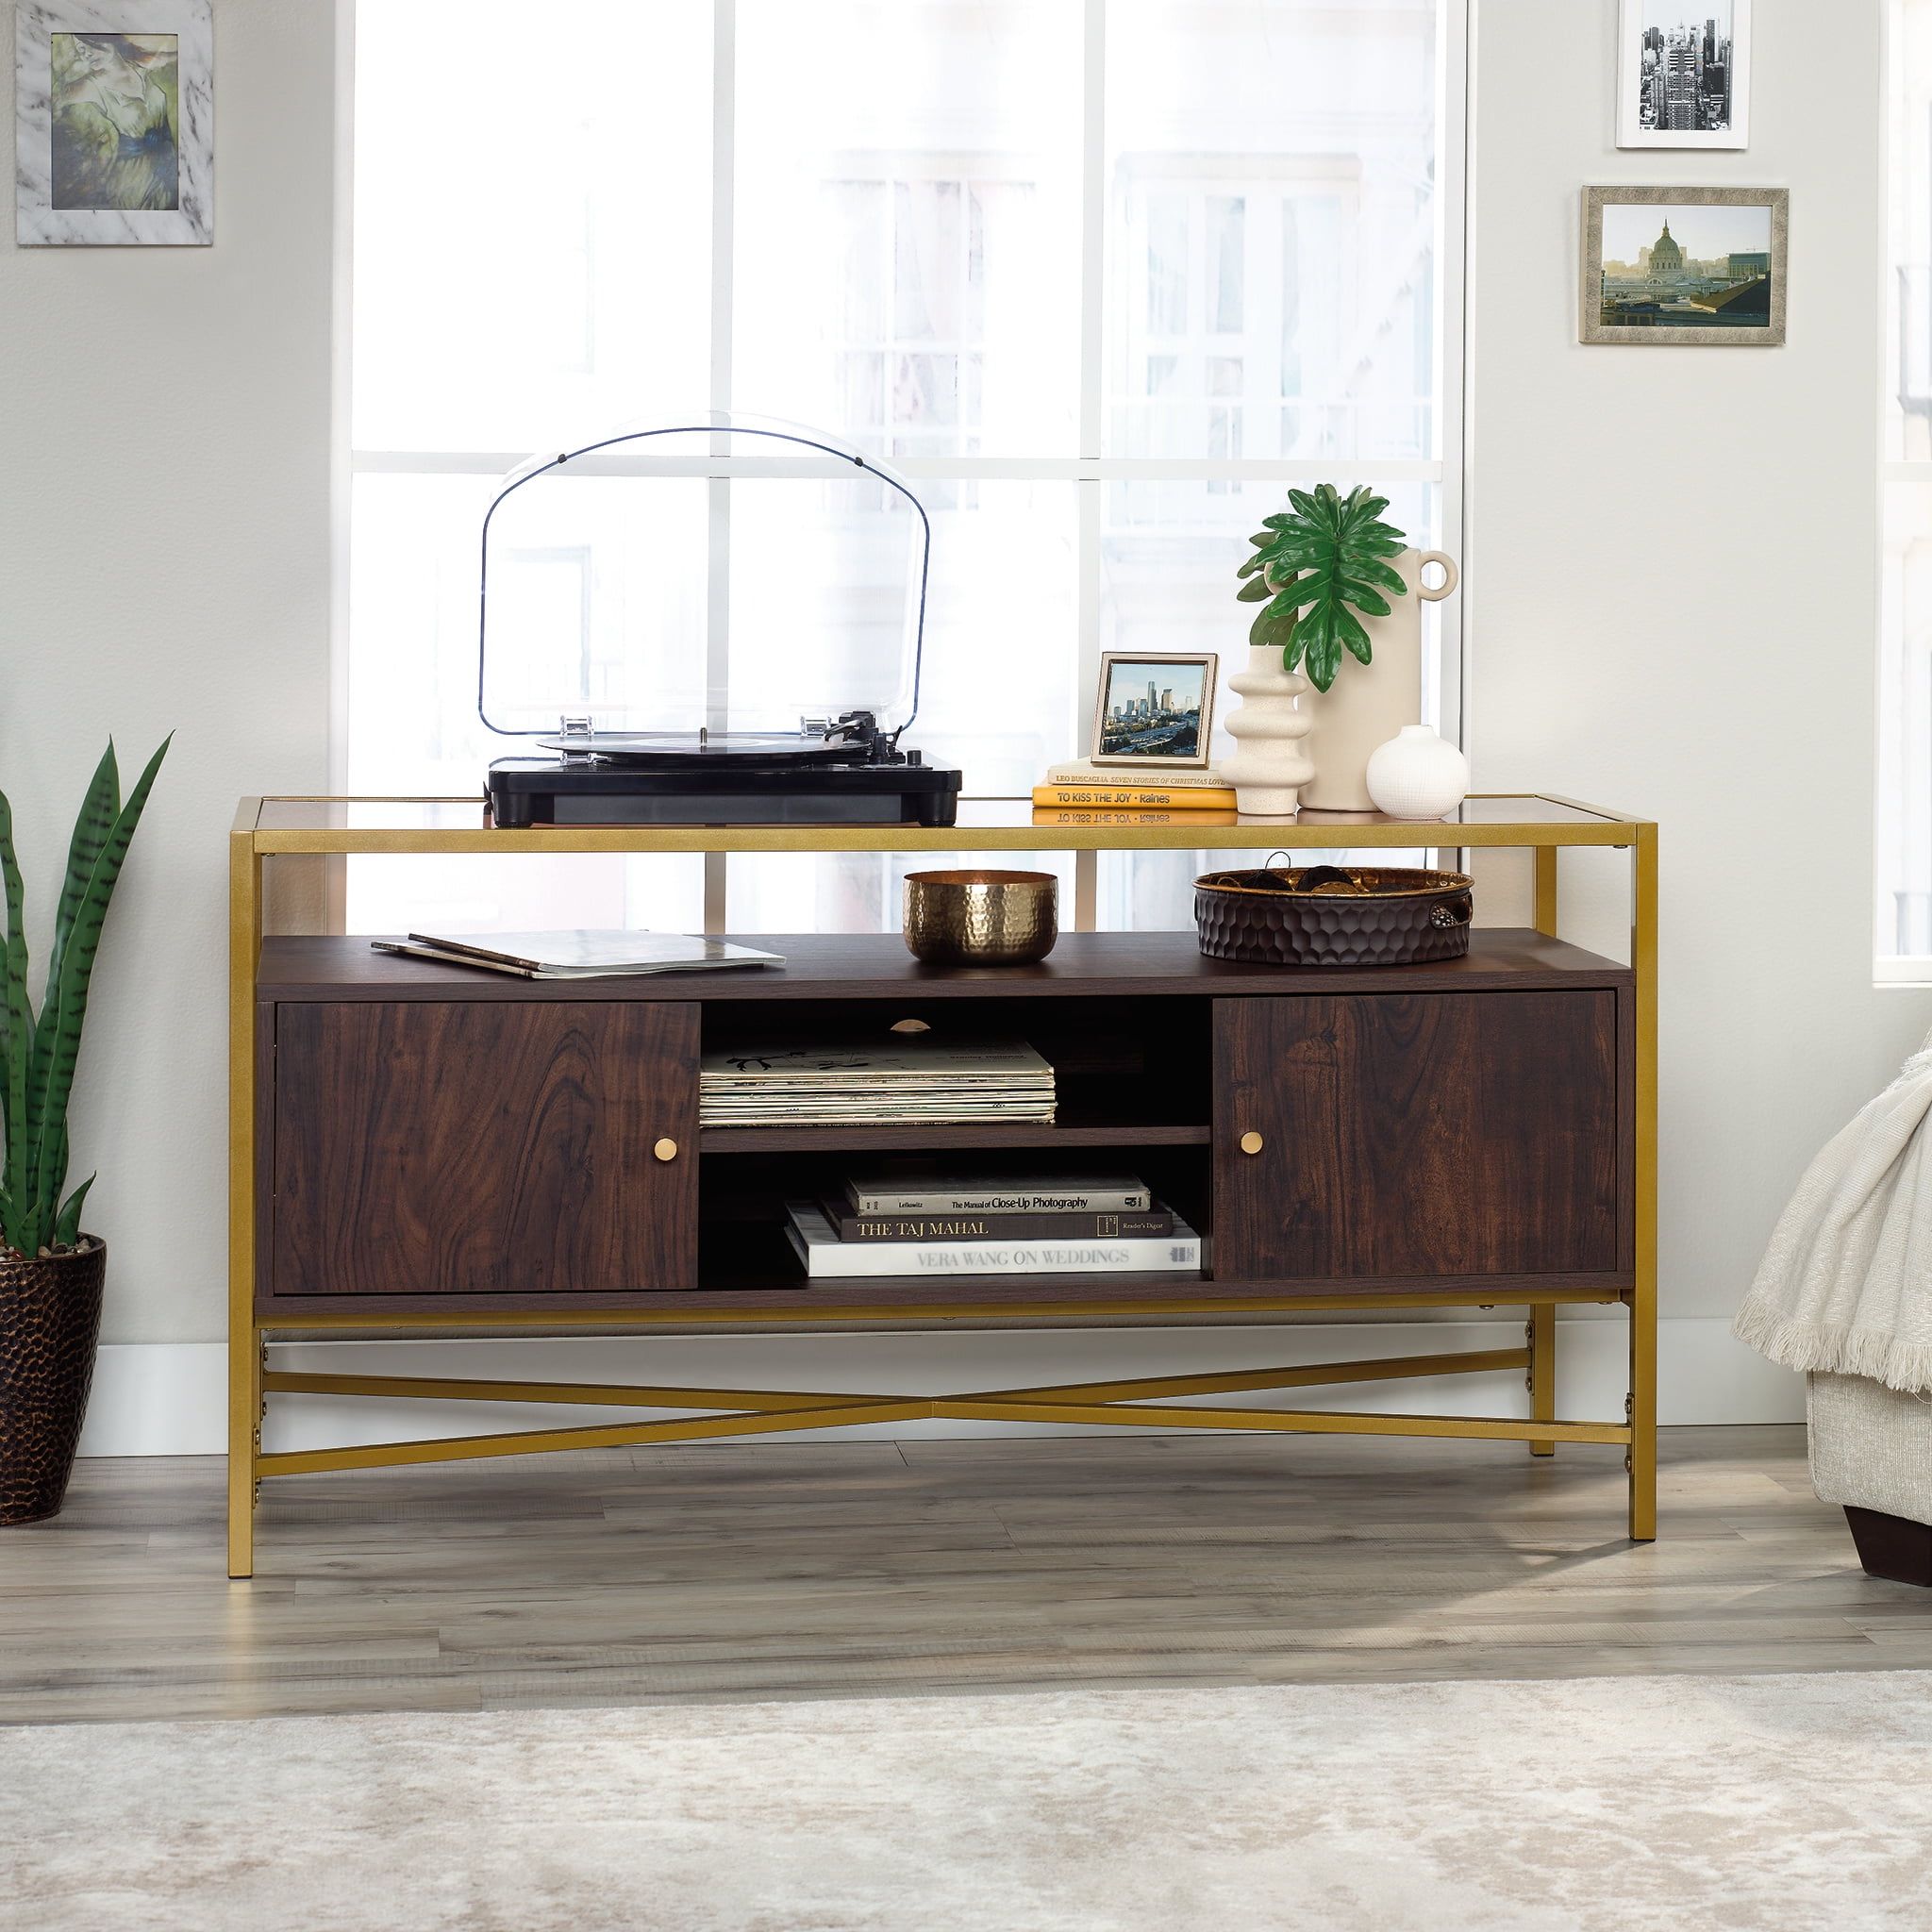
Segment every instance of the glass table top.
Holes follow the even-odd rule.
[[[1264,849],[1632,843],[1637,820],[1610,809],[1536,794],[1477,794],[1439,821],[1394,820],[1382,814],[1305,810],[1292,818],[1258,818],[1223,811],[1104,811],[1036,809],[1026,798],[961,798],[957,825],[767,825],[542,826],[512,831],[490,825],[480,799],[274,797],[244,800],[234,829],[261,852],[552,851],[564,852],[841,851],[1160,849]]]

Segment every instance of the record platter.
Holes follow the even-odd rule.
[[[492,735],[525,741],[523,752],[492,760],[486,780],[486,804],[496,826],[747,824],[947,826],[955,824],[962,774],[931,766],[900,741],[917,712],[931,541],[930,520],[908,485],[890,468],[827,433],[716,410],[664,426],[624,429],[561,454],[534,456],[505,478],[482,520],[477,713]],[[812,533],[799,558],[826,559],[838,613],[862,611],[870,628],[854,637],[836,616],[814,634],[788,603],[785,628],[756,625],[744,673],[717,624],[663,626],[643,636],[656,663],[622,667],[653,694],[645,716],[675,723],[709,717],[709,726],[686,730],[602,728],[580,694],[558,693],[571,709],[548,708],[556,728],[529,728],[546,708],[517,700],[508,723],[492,698],[491,661],[492,526],[508,500],[538,478],[567,470],[578,477],[609,475],[612,449],[642,444],[627,458],[705,488],[732,476],[738,452],[782,457],[807,480],[870,493],[858,512],[802,512],[798,523]],[[529,636],[499,636],[499,654],[551,663],[577,650],[582,668],[571,682],[591,683],[588,624],[565,616]],[[559,541],[554,521],[538,542],[499,535],[499,571],[528,558],[590,558],[592,545]],[[857,548],[870,573],[851,582],[837,577],[840,536]],[[721,658],[728,673],[699,690],[692,666]],[[888,545],[880,511],[887,510],[905,562],[881,562]],[[800,640],[809,634],[819,646],[814,658]],[[518,609],[512,580],[508,609]]]

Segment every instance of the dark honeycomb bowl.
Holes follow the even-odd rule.
[[[1207,874],[1195,881],[1195,911],[1201,953],[1210,958],[1286,967],[1350,967],[1426,963],[1466,956],[1473,902],[1473,879],[1465,874],[1417,869],[1322,867],[1224,872]],[[1318,890],[1296,891],[1313,874]]]

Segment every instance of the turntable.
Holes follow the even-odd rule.
[[[495,825],[954,824],[962,774],[928,765],[900,741],[917,714],[931,525],[913,491],[894,471],[827,433],[718,411],[666,426],[627,429],[555,456],[534,457],[505,478],[482,523],[477,713],[491,734],[527,741],[531,751],[491,761],[485,794]],[[652,633],[648,675],[659,712],[695,721],[680,730],[605,724],[579,699],[549,727],[502,722],[491,667],[493,542],[500,606],[525,620],[525,635],[508,635],[513,656],[557,663],[555,619],[578,614],[554,600],[503,594],[503,575],[520,565],[570,562],[588,611],[591,546],[551,515],[508,535],[498,514],[525,485],[576,466],[575,475],[688,477],[701,491],[747,472],[731,458],[776,443],[808,453],[793,476],[758,475],[758,484],[833,481],[818,499],[822,514],[759,524],[794,544],[781,634],[762,625],[737,653],[714,618],[715,586],[707,598],[702,638],[688,595],[681,604],[653,576],[628,602],[658,600],[672,619]],[[897,524],[907,560],[894,584],[867,583],[855,594],[832,579],[846,551],[877,579]],[[816,578],[833,615],[814,627],[790,592],[793,579]],[[641,544],[630,519],[598,525],[622,565]],[[608,451],[655,441],[662,463],[613,470]],[[867,486],[858,509],[824,509],[854,482]],[[579,679],[588,685],[592,669],[586,643],[577,653]],[[822,694],[843,686],[850,708],[824,706]],[[807,686],[821,701],[779,713]],[[587,613],[576,622],[587,640],[596,626]],[[841,611],[863,620],[841,628]],[[594,667],[608,685],[611,667]]]
[[[558,734],[539,741],[553,757],[498,758],[490,768],[489,797],[493,823],[506,828],[545,824],[954,824],[962,774],[924,765],[917,749],[900,752],[868,711],[830,721],[804,720],[797,734],[711,734],[703,726],[692,735],[598,733],[587,719],[566,718]]]

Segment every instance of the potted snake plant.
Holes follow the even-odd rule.
[[[109,900],[169,741],[162,741],[124,804],[112,741],[91,780],[72,836],[42,996],[37,1012],[30,996],[22,875],[13,845],[10,804],[0,792],[0,868],[6,902],[5,1010],[0,1015],[0,1131],[4,1131],[4,1162],[0,1162],[0,1526],[34,1521],[58,1512],[70,1479],[93,1370],[105,1279],[106,1243],[81,1230],[81,1216],[92,1175],[70,1191],[68,1108],[87,1007],[91,975]]]

